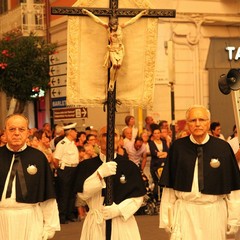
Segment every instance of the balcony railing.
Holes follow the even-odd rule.
[[[7,13],[0,15],[0,38],[2,38],[3,34],[18,28],[22,30],[23,35],[27,36],[32,32],[36,33],[37,36],[44,36],[45,34],[45,5],[43,4],[33,4],[21,3],[20,7],[14,9],[7,12]]]

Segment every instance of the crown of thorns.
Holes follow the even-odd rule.
[[[116,25],[118,25],[118,19],[117,18],[113,16],[114,17],[111,17],[109,21],[109,25],[110,27]]]

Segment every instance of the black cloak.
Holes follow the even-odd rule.
[[[230,145],[223,140],[210,136],[209,141],[201,146],[203,147],[203,166],[204,188],[201,192],[205,194],[218,195],[225,194],[229,194],[231,191],[240,189],[240,173],[235,156]],[[176,190],[186,192],[190,192],[192,186],[195,164],[197,156],[197,145],[192,142],[189,136],[174,141],[170,149],[169,154],[159,184]],[[220,166],[214,169],[210,164],[211,159],[216,159],[220,162]]]
[[[20,185],[19,178],[18,174],[16,174],[16,201],[23,203],[35,203],[42,202],[51,198],[55,198],[55,192],[52,173],[48,162],[44,154],[40,151],[34,148],[28,146],[27,148],[22,151],[17,153],[20,157],[27,189],[27,195],[23,197]],[[14,152],[11,151],[5,146],[0,147],[0,190],[1,198],[3,192],[6,179],[11,163]],[[27,172],[27,168],[31,165],[34,165],[37,169],[36,174],[32,175]]]
[[[124,200],[130,198],[144,196],[146,191],[142,177],[139,169],[136,164],[129,160],[119,155],[117,155],[116,159],[113,160],[117,162],[117,170],[116,175],[113,175],[113,202],[118,204]],[[75,192],[83,192],[83,185],[85,180],[96,171],[99,166],[103,163],[99,157],[94,158],[85,160],[81,162],[78,166],[77,170],[77,174],[75,188]],[[121,183],[120,178],[123,174],[125,177],[126,183]]]

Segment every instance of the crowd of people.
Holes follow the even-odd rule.
[[[117,150],[118,154],[126,156],[135,163],[146,176],[150,183],[154,183],[155,187],[158,185],[157,183],[166,160],[169,149],[173,139],[178,139],[190,135],[186,122],[186,120],[177,121],[175,127],[175,137],[172,136],[172,125],[171,127],[165,119],[156,124],[152,116],[147,116],[145,119],[145,125],[140,134],[138,129],[135,125],[135,120],[134,116],[128,115],[125,118],[125,123],[126,125],[121,132]],[[54,158],[54,152],[56,149],[57,143],[65,137],[67,129],[64,129],[64,125],[58,124],[52,129],[49,123],[45,123],[41,129],[33,128],[30,129],[29,136],[27,140],[27,144],[42,151],[46,156],[55,176],[58,174],[56,170],[59,166],[59,159]],[[97,156],[100,151],[98,143],[98,130],[91,128],[93,127],[88,127],[83,131],[76,131],[76,136],[73,140],[78,149],[79,155],[79,162]],[[215,137],[228,141],[236,154],[237,160],[240,160],[237,154],[240,156],[236,126],[233,127],[233,131],[226,140],[221,131],[221,124],[217,122],[211,122],[208,133]],[[0,133],[0,146],[6,145],[6,138],[3,129]]]
[[[53,179],[53,183],[58,210],[59,224],[65,224],[85,219],[81,239],[86,235],[93,234],[91,239],[98,235],[104,236],[108,234],[117,237],[120,227],[128,231],[121,231],[124,236],[120,239],[141,239],[133,216],[141,206],[146,189],[142,179],[147,179],[155,200],[160,205],[160,225],[172,234],[172,239],[224,239],[225,233],[236,234],[236,240],[239,221],[239,215],[233,215],[239,212],[240,204],[240,197],[238,201],[240,185],[239,169],[235,169],[235,165],[240,159],[240,152],[236,126],[234,126],[233,131],[226,140],[221,132],[220,122],[211,122],[209,111],[202,106],[194,106],[187,111],[185,120],[177,122],[174,130],[175,136],[172,135],[171,127],[166,120],[156,123],[152,116],[146,116],[145,125],[141,133],[135,125],[135,117],[130,115],[125,117],[125,126],[121,131],[115,130],[114,160],[106,163],[106,142],[107,128],[103,127],[99,131],[88,126],[84,131],[77,131],[77,123],[70,123],[66,125],[56,124],[52,130],[49,123],[45,123],[41,129],[31,128],[22,146],[40,150],[48,163]],[[114,201],[111,206],[107,206],[102,210],[104,200],[105,178],[111,176],[114,180]],[[8,129],[6,127],[0,134],[0,145],[9,147]],[[209,210],[209,203],[214,208],[211,221],[208,227],[202,220]],[[98,212],[103,211],[102,224],[94,226],[98,229],[95,233],[90,233],[89,226],[99,221]],[[194,231],[195,226],[190,227],[194,230],[189,230],[189,223],[197,220],[205,232]],[[208,167],[199,165],[201,154],[205,158],[210,160]],[[215,217],[220,213],[222,222],[212,228]],[[103,227],[111,220],[111,227],[110,233]],[[57,223],[52,232],[60,229]],[[203,169],[202,176],[199,176],[199,169]],[[231,217],[227,219],[223,217],[225,213]],[[131,194],[127,193],[125,189],[131,189]],[[200,215],[193,220],[190,216],[194,216]],[[204,177],[204,183],[198,180]],[[216,176],[215,180],[208,176]],[[218,189],[217,185],[224,182]],[[227,202],[227,211],[224,206]],[[220,175],[216,170],[221,170]],[[199,150],[203,152],[199,155]]]

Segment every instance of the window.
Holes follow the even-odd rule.
[[[0,14],[2,14],[8,10],[8,0],[1,0],[0,7]]]

